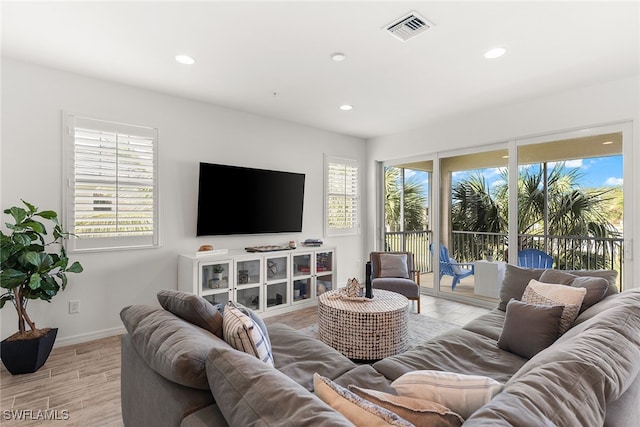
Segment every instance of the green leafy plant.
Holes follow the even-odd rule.
[[[66,288],[68,281],[66,273],[79,273],[84,270],[79,262],[74,262],[70,265],[62,242],[69,234],[64,232],[59,222],[57,213],[50,210],[38,211],[38,208],[22,200],[26,208],[12,207],[3,211],[13,218],[13,223],[4,223],[10,232],[6,234],[0,230],[1,248],[0,258],[1,262],[0,286],[7,290],[0,298],[0,309],[11,300],[18,314],[18,332],[8,339],[12,340],[29,339],[44,335],[50,328],[38,329],[27,313],[26,308],[28,300],[43,300],[49,302],[61,290]],[[53,224],[51,231],[52,240],[46,243],[47,227],[40,220],[47,220]]]

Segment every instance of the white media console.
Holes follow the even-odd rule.
[[[230,300],[240,303],[264,315],[278,314],[317,303],[317,296],[325,292],[336,288],[336,265],[335,248],[323,246],[307,247],[269,252],[248,252],[244,250],[231,250],[226,253],[206,255],[184,254],[179,256],[178,275],[178,285],[180,290],[200,295],[213,304],[225,303]]]

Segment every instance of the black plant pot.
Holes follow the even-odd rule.
[[[49,356],[54,344],[57,334],[58,328],[52,328],[48,333],[38,338],[27,340],[6,341],[6,339],[0,342],[0,353],[3,363],[9,372],[14,375],[29,373],[33,373],[43,366]]]

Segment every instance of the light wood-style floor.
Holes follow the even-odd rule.
[[[55,348],[44,366],[37,373],[13,376],[2,366],[0,370],[0,426],[31,426],[101,426],[116,427],[123,426],[120,404],[120,335],[71,346]],[[424,296],[421,300],[421,314],[462,325],[489,310],[448,300]],[[267,324],[282,322],[299,330],[317,323],[317,308],[313,306],[290,313],[265,318]],[[21,420],[16,420],[11,417],[23,416]],[[410,308],[415,311],[415,306]]]

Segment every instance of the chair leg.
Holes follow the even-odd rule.
[[[417,301],[417,312],[419,315],[420,311],[420,306],[421,300],[420,296],[418,296]]]

